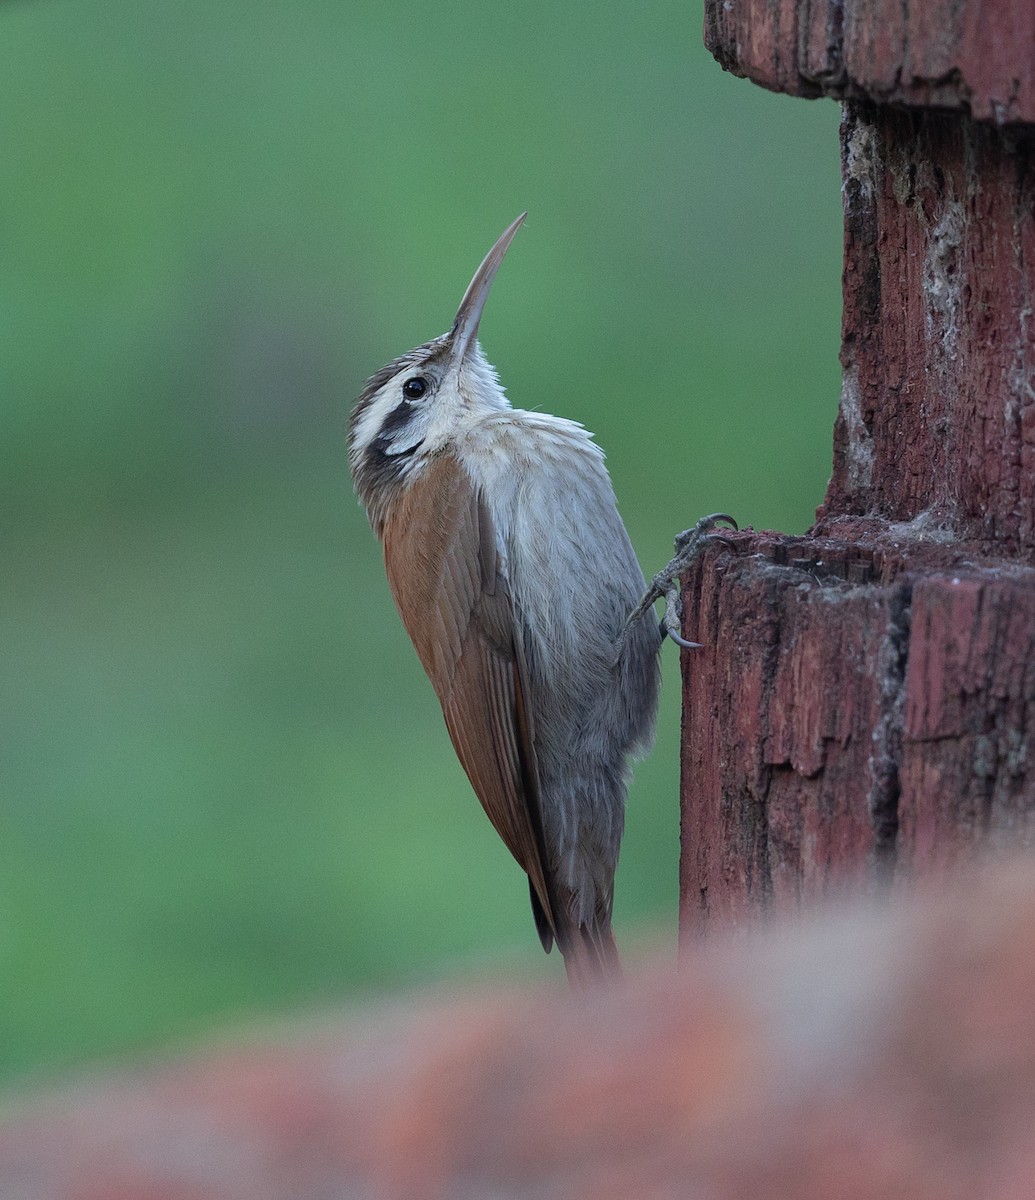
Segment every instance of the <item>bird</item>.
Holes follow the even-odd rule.
[[[481,318],[500,265],[527,213],[505,228],[474,274],[448,331],[389,362],[366,382],[349,415],[348,457],[355,490],[382,547],[388,583],[404,627],[437,695],[455,752],[489,820],[526,876],[536,930],[545,951],[558,946],[571,988],[581,992],[622,975],[612,924],[615,874],[623,830],[630,759],[651,747],[659,688],[659,650],[666,632],[683,644],[674,577],[725,514],[714,514],[683,535],[682,552],[647,586],[618,509],[602,450],[580,423],[543,412],[513,408],[478,339]],[[640,618],[663,595],[669,597],[662,626]]]

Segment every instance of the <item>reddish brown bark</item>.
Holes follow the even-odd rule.
[[[1035,159],[1029,134],[1008,133],[957,116],[856,105],[846,111],[842,132],[845,232],[842,400],[835,432],[834,472],[821,514],[821,529],[843,514],[877,514],[899,522],[922,518],[929,530],[1032,561],[1035,550]]]
[[[693,634],[706,648],[685,656],[681,926],[684,942],[709,926],[737,924],[768,904],[783,907],[850,887],[862,888],[953,868],[977,846],[996,848],[1035,844],[1035,569],[1003,566],[991,560],[953,564],[953,549],[859,535],[855,541],[749,533],[733,537],[734,551],[713,552],[693,570],[685,597]]]
[[[830,485],[808,538],[750,533],[733,537],[734,551],[714,550],[686,577],[687,634],[709,648],[684,657],[681,924],[684,941],[712,922],[737,922],[762,907],[945,869],[975,848],[1035,842],[1035,381],[1035,130],[1021,123],[1035,118],[1035,7],[1027,0],[937,0],[924,8],[867,0],[825,5],[813,0],[707,0],[706,37],[724,65],[764,85],[800,94],[849,95],[842,131],[845,222],[843,384]],[[991,44],[993,28],[1011,34]],[[957,112],[921,107],[936,102]]]
[[[956,109],[995,123],[1035,122],[1035,6],[1025,0],[705,0],[705,43],[724,68],[769,89],[805,97],[825,95],[840,99],[871,99],[880,103]]]

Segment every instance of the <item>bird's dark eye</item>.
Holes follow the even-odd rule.
[[[410,400],[415,400],[421,398],[426,392],[428,388],[427,380],[421,376],[412,377],[405,381],[402,389],[405,397]]]

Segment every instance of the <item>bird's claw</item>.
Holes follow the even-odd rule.
[[[735,519],[728,514],[719,512],[702,517],[693,527],[677,535],[675,539],[675,546],[677,553],[681,551],[690,543],[704,535],[712,532],[718,524],[726,524],[734,531],[738,530],[739,526]],[[721,538],[721,534],[716,536]]]
[[[662,637],[667,636],[682,648],[689,650],[703,648],[703,644],[691,641],[684,638],[662,622]]]
[[[629,616],[618,639],[618,647],[621,652],[630,629],[658,599],[665,597],[665,613],[659,627],[663,637],[667,636],[684,649],[701,648],[701,644],[687,640],[681,635],[682,607],[678,578],[703,551],[709,542],[720,542],[730,548],[734,548],[734,542],[715,531],[717,525],[724,524],[736,531],[739,527],[734,518],[726,513],[714,513],[702,518],[691,528],[680,533],[675,540],[676,553],[667,566],[653,577],[642,599]]]

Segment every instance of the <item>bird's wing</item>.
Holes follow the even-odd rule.
[[[539,931],[548,949],[548,934],[556,935],[556,900],[544,845],[539,786],[522,638],[499,559],[495,532],[487,507],[467,473],[455,458],[443,454],[412,484],[393,507],[383,531],[386,572],[400,615],[441,703],[454,748],[489,819],[530,880],[548,927]]]

